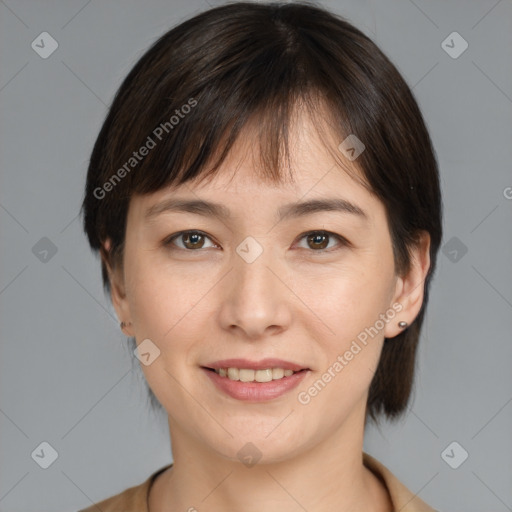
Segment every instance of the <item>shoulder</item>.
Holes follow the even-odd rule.
[[[148,500],[149,490],[156,477],[172,465],[171,464],[161,468],[150,475],[143,483],[126,489],[122,492],[94,504],[77,512],[98,512],[99,509],[103,512],[148,512]]]
[[[437,512],[412,492],[392,474],[390,470],[376,459],[366,453],[363,452],[363,464],[378,477],[384,484],[389,492],[394,509],[404,512]]]

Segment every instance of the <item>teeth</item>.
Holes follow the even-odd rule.
[[[230,380],[234,380],[236,381],[240,380],[239,377],[239,370],[236,368],[228,368],[227,375],[227,376]]]
[[[289,369],[277,368],[272,368],[259,370],[231,368],[219,368],[214,371],[222,377],[226,377],[231,380],[245,382],[269,382],[273,380],[278,380],[284,377],[288,377],[293,375],[294,371]]]
[[[273,369],[272,370],[272,379],[276,379],[276,380],[281,378],[284,376],[285,372],[282,368],[275,368]]]

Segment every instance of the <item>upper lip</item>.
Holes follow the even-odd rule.
[[[229,368],[248,369],[259,370],[273,368],[289,369],[294,371],[298,371],[309,368],[305,367],[302,365],[276,358],[267,358],[257,361],[253,361],[242,358],[231,358],[207,363],[204,367],[212,369]]]

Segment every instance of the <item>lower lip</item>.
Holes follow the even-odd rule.
[[[233,398],[245,401],[259,402],[271,400],[279,397],[296,387],[305,377],[309,370],[304,370],[295,373],[288,377],[284,377],[280,379],[262,383],[256,382],[245,382],[232,380],[226,377],[222,377],[214,371],[203,368],[202,369],[213,382],[218,389]]]

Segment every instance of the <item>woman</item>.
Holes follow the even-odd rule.
[[[430,138],[417,104],[400,74],[374,43],[346,21],[321,8],[304,3],[263,4],[239,2],[218,7],[195,16],[162,36],[141,58],[120,87],[93,149],[83,205],[84,225],[91,247],[101,253],[103,280],[126,335],[130,337],[150,389],[151,399],[167,411],[174,462],[152,474],[145,482],[86,509],[108,511],[234,510],[381,511],[433,511],[376,460],[362,451],[366,420],[397,417],[406,409],[413,382],[415,356],[441,237],[441,200],[437,165]]]

